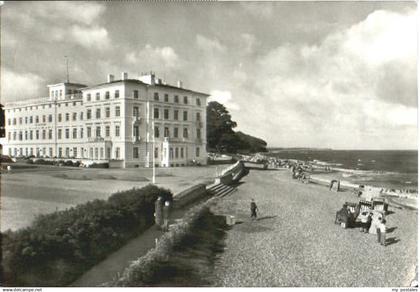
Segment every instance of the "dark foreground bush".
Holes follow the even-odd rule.
[[[162,196],[166,199],[172,199],[172,193],[168,190],[162,189],[152,185],[149,185],[141,189],[133,189],[111,195],[108,200],[96,200],[65,210],[39,216],[30,227],[13,232],[9,231],[2,234],[2,286],[65,286],[77,279],[81,274],[120,247],[131,238],[153,225],[154,203],[158,196]]]
[[[109,168],[109,163],[94,163],[90,165],[89,168]]]
[[[217,254],[223,252],[227,226],[225,222],[225,217],[212,214],[206,203],[204,206],[194,208],[179,222],[171,228],[171,230],[160,239],[156,247],[135,261],[123,272],[122,276],[108,283],[104,283],[104,286],[117,286],[121,287],[142,286],[171,287],[175,286],[188,287],[208,286],[211,285],[211,274]]]

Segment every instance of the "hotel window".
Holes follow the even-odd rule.
[[[158,108],[154,108],[154,119],[159,119],[159,109]]]
[[[179,114],[179,111],[178,110],[174,110],[174,120],[178,120],[179,116],[178,118]]]
[[[168,94],[164,94],[164,100],[165,102],[169,102],[169,95]]]
[[[134,99],[138,99],[139,97],[139,96],[138,92],[139,94],[138,90],[134,90],[133,93],[133,95]]]
[[[83,134],[84,134],[83,128],[80,128],[80,138],[83,138]]]
[[[159,131],[159,127],[155,126],[154,129],[154,137],[158,138],[160,134]]]
[[[73,128],[73,139],[76,139],[77,137],[77,128]]]
[[[69,147],[66,147],[66,149],[65,147],[66,157],[70,157],[70,151]]]
[[[165,127],[164,130],[164,137],[169,137],[170,136],[169,132],[169,128],[167,127]]]
[[[91,94],[90,93],[86,95],[87,101],[91,101]]]
[[[96,99],[97,101],[100,100],[100,94],[98,91],[96,94]]]
[[[29,123],[32,124],[33,122],[33,118],[31,115],[29,118]],[[14,126],[16,123],[14,118],[14,120]]]
[[[50,130],[49,128],[48,139],[52,139],[53,132],[51,128]]]
[[[21,131],[19,131],[19,140],[22,141],[23,139],[23,132]],[[37,129],[37,139],[39,139],[39,133]]]
[[[174,133],[173,131],[174,138],[178,138],[178,127],[174,127]]]
[[[105,117],[108,118],[110,117],[110,107],[106,107],[105,110]]]
[[[48,122],[52,123],[50,122],[52,122],[52,117],[53,119],[52,115],[49,115],[48,118]]]
[[[80,120],[83,120],[83,112],[80,112]]]
[[[31,129],[29,133],[30,135],[30,140],[34,139],[33,138],[33,132]]]
[[[101,137],[101,128],[102,127],[98,126],[96,128],[96,137]]]
[[[76,106],[78,104],[75,102],[73,102],[73,106]]]
[[[119,90],[115,90],[114,96],[115,98],[119,98]]]
[[[158,147],[155,147],[154,152],[154,157],[157,158],[158,158],[158,152],[159,154]]]
[[[139,126],[133,126],[133,138],[134,136],[137,140],[139,137]]]
[[[185,128],[183,130],[183,138],[188,138],[188,130],[189,129]]]
[[[65,106],[68,107],[68,103],[65,103]]]
[[[133,115],[134,117],[138,117],[139,115],[139,107],[135,106],[134,108],[133,106]]]
[[[13,140],[16,140],[16,137],[17,133],[15,132],[13,132]]]
[[[105,99],[110,99],[110,93],[111,92],[107,91],[105,93]]]
[[[201,129],[196,129],[196,131],[197,139],[201,139]]]
[[[74,147],[73,150],[73,157],[77,157],[77,147]]]
[[[120,127],[121,126],[117,125],[115,127],[115,136],[118,137],[120,136]]]
[[[119,159],[120,155],[120,148],[118,147],[116,147],[115,154],[115,158],[118,159]]]
[[[174,97],[174,101],[175,103],[179,103],[179,99],[178,95],[175,95]]]
[[[183,113],[183,120],[186,121],[188,120],[188,113],[189,112],[185,111]]]
[[[164,119],[167,120],[169,119],[169,109],[164,109]]]
[[[46,130],[42,130],[42,139],[44,139],[45,141],[46,137]]]
[[[133,158],[139,158],[139,151],[138,147],[134,147],[133,150]]]
[[[28,140],[28,133],[29,132],[25,131],[25,136],[24,134],[25,140]]]
[[[87,137],[90,138],[91,136],[91,127],[87,127]]]
[[[21,124],[23,124],[23,120],[21,116],[19,119],[19,124],[23,125]]]
[[[86,116],[87,120],[91,119],[91,109],[88,109],[87,112]]]
[[[173,159],[173,155],[174,157],[173,153],[173,149],[171,146],[169,150],[171,151],[169,151],[170,157],[170,159]]]
[[[60,157],[61,159],[62,155],[62,149],[63,148],[59,147],[59,150],[58,157]],[[32,150],[32,149],[31,148],[31,150]]]
[[[70,138],[70,132],[68,128],[66,129],[65,130],[65,138],[68,139]]]
[[[60,114],[62,113],[58,114],[58,122],[61,122],[62,120],[62,114]],[[31,124],[31,121],[30,122]]]
[[[96,110],[96,119],[100,119],[101,117],[101,110],[102,109],[98,108]]]
[[[201,115],[198,111],[198,113],[196,113],[196,121],[201,121]]]
[[[159,93],[158,92],[154,92],[154,99],[155,101],[159,101]]]
[[[200,98],[196,98],[196,104],[197,106],[201,106],[201,99]]]
[[[77,113],[75,113],[77,112],[73,113],[72,118],[73,121],[76,121],[77,119]]]
[[[49,157],[53,157],[53,148],[50,147],[49,150]]]
[[[184,104],[188,104],[188,97],[186,96],[185,95],[183,99],[184,103]]]
[[[39,130],[36,130],[35,134],[36,132],[36,135],[35,136],[38,141],[39,137]],[[20,131],[20,133],[21,133],[21,132]]]
[[[182,159],[184,156],[184,148],[183,147],[180,149],[181,152],[180,155]]]
[[[28,124],[28,117],[25,117],[25,124]],[[10,125],[10,124],[9,123],[9,125]]]
[[[9,117],[8,122],[9,127],[11,124],[11,119]]]
[[[175,149],[175,158],[178,158],[179,156],[179,150],[177,146]]]
[[[110,136],[110,126],[106,126],[105,129],[105,136],[108,137]]]
[[[39,118],[37,115],[35,118],[35,123],[38,124],[39,122]]]
[[[65,120],[68,121],[70,120],[70,115],[71,114],[67,113],[65,115]]]
[[[196,147],[196,157],[199,157],[200,155],[200,147]]]
[[[115,116],[118,117],[120,116],[120,106],[116,106],[115,111]]]

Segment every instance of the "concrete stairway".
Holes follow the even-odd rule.
[[[208,187],[207,190],[208,194],[213,195],[211,196],[223,197],[237,190],[237,188],[227,185],[226,185],[222,183],[217,183],[219,184],[214,184]]]

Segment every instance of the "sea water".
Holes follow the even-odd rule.
[[[320,166],[331,167],[339,178],[357,184],[361,184],[394,189],[400,189],[417,190],[418,178],[418,150],[336,150],[304,149],[270,149],[270,155],[283,159],[294,159],[313,162]]]

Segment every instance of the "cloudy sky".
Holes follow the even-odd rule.
[[[47,96],[46,85],[63,81],[65,77],[65,55],[70,57],[70,81],[91,85],[105,81],[108,73],[118,76],[126,70],[132,78],[143,72],[152,70],[172,84],[181,79],[186,87],[211,94],[211,100],[217,100],[225,105],[239,125],[237,129],[264,139],[273,147],[324,147],[340,149],[417,149],[416,6],[414,2],[302,2],[142,3],[124,2],[19,2],[7,3],[1,7],[1,101]]]

